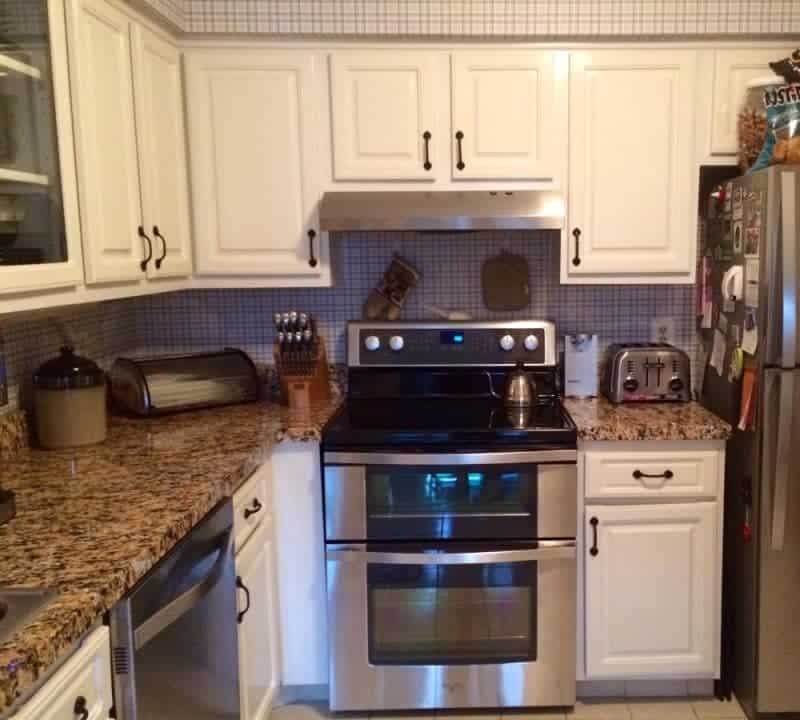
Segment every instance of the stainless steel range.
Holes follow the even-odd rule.
[[[544,321],[505,323],[351,323],[348,329],[348,399],[323,433],[324,486],[330,664],[330,704],[332,710],[382,710],[573,705],[575,699],[577,470],[575,426],[561,405],[558,393],[554,326]],[[530,408],[505,408],[501,398],[507,374],[521,360],[536,386],[538,402]]]

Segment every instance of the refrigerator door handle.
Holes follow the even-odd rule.
[[[782,551],[784,546],[787,514],[790,467],[792,455],[792,434],[794,425],[793,408],[795,393],[795,371],[776,372],[776,381],[779,385],[779,393],[778,414],[776,422],[778,428],[777,445],[775,456],[773,493],[772,502],[771,545],[773,551]]]
[[[797,248],[798,238],[798,227],[797,174],[793,172],[781,172],[781,219],[782,241],[780,246],[782,258],[782,315],[781,364],[782,368],[794,368],[797,363],[797,333],[798,321],[797,314],[798,268]]]

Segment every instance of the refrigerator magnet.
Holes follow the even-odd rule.
[[[761,227],[762,205],[761,192],[750,191],[745,198],[745,209],[744,218],[746,227]]]
[[[745,229],[745,247],[744,251],[746,256],[759,256],[760,236],[760,228],[755,227]]]
[[[741,378],[744,366],[744,354],[741,348],[737,347],[732,350],[728,370],[728,382],[736,382]]]
[[[751,308],[746,308],[745,313],[745,320],[742,338],[741,347],[744,352],[750,355],[755,355],[758,344],[758,331],[756,321],[756,310]]]
[[[739,421],[737,426],[739,430],[744,431],[752,429],[754,424],[757,395],[757,380],[756,369],[751,366],[747,366],[744,370],[741,394],[740,413]]]
[[[709,360],[709,365],[717,372],[719,376],[722,376],[724,367],[725,347],[725,337],[719,330],[715,330],[714,335],[711,354]]]
[[[742,254],[743,250],[743,230],[744,230],[742,221],[736,221],[733,226],[733,252],[736,256]]]
[[[745,305],[749,308],[757,308],[759,304],[759,273],[760,267],[758,258],[746,258],[745,263],[745,280],[744,295]]]
[[[733,192],[732,205],[732,216],[734,220],[740,220],[743,218],[744,210],[744,202],[743,204],[744,196],[743,189],[740,187],[736,187]]]

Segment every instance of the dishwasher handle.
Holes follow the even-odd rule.
[[[202,579],[172,600],[138,625],[133,631],[135,649],[140,650],[155,637],[198,604],[216,585],[223,573],[232,549],[233,539],[232,529],[228,529],[220,535],[214,551],[218,551],[219,555],[212,567]]]

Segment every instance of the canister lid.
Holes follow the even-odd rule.
[[[102,386],[105,382],[105,373],[96,363],[89,359],[75,354],[73,346],[63,346],[58,357],[45,362],[34,375],[34,385],[39,388],[55,390],[61,390]]]

